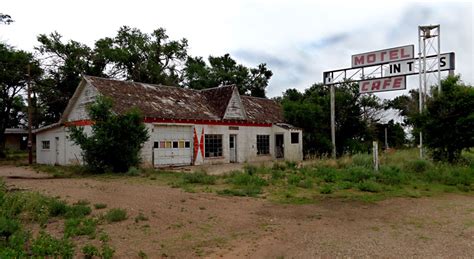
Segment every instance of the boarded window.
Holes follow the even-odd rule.
[[[42,141],[42,149],[50,149],[50,141],[48,140],[46,141]]]
[[[182,140],[180,140],[179,143],[179,148],[184,148],[185,146],[185,142]]]
[[[166,141],[160,141],[159,144],[159,148],[165,148],[166,147],[165,142]]]
[[[270,136],[268,135],[257,135],[257,155],[266,155],[270,153],[269,144],[269,140]]]
[[[170,141],[166,141],[165,144],[165,148],[171,148],[172,146],[172,142]]]
[[[291,133],[291,144],[298,144],[299,142],[299,133],[297,132],[293,133]]]
[[[206,134],[205,137],[205,157],[221,157],[222,155],[222,135],[212,134]]]

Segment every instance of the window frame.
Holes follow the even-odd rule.
[[[50,140],[42,140],[42,150],[49,150],[51,149]]]
[[[290,143],[293,144],[299,144],[300,133],[298,132],[291,132],[290,135]],[[294,142],[294,138],[293,137],[295,133],[296,135],[296,142]]]
[[[257,155],[259,156],[263,156],[270,155],[270,135],[256,135],[256,141]]]
[[[223,156],[223,134],[205,134],[204,137],[204,157],[207,159],[218,158],[222,158]],[[212,152],[211,152],[211,148],[217,150],[212,150]],[[211,153],[214,155],[210,156]],[[219,146],[220,143],[220,148]]]

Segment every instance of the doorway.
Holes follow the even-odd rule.
[[[275,137],[275,156],[277,159],[280,158],[284,158],[284,135],[282,134],[276,134]]]
[[[237,161],[237,136],[235,135],[229,135],[229,146],[230,162],[232,163],[236,163]]]

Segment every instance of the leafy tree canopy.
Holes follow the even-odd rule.
[[[184,70],[184,85],[193,89],[202,89],[214,87],[221,85],[236,85],[238,88],[240,93],[258,97],[265,97],[265,90],[268,85],[269,81],[273,74],[266,66],[267,65],[263,63],[254,68],[249,68],[237,63],[228,53],[223,56],[219,57],[210,56],[208,59],[209,65],[204,61],[202,57],[188,57]]]
[[[99,97],[96,102],[88,107],[88,112],[90,117],[93,122],[91,135],[86,134],[81,127],[70,127],[70,136],[74,143],[81,147],[84,161],[89,168],[94,172],[101,173],[111,170],[114,172],[126,172],[132,166],[137,166],[140,161],[139,153],[144,143],[149,137],[148,133],[139,110],[133,109],[124,114],[118,115],[112,112],[112,108],[113,104],[111,100],[105,97]]]

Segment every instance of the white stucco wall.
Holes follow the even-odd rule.
[[[37,142],[36,143],[36,157],[37,163],[42,164],[49,164],[53,165],[56,164],[63,165],[78,164],[82,164],[82,158],[81,151],[80,147],[76,145],[69,139],[69,135],[66,127],[63,126],[39,132],[36,135]],[[50,141],[50,149],[42,149],[42,141]],[[85,126],[84,129],[87,135],[91,133],[91,126]]]
[[[68,116],[66,120],[68,121],[72,121],[85,120],[89,118],[87,111],[87,106],[93,102],[97,96],[98,92],[95,87],[91,86],[90,84],[86,84],[82,90],[79,94],[79,96],[77,100],[73,105],[71,111]]]

